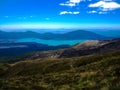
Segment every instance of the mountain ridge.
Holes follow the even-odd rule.
[[[43,33],[43,34],[31,31],[21,32],[8,32],[0,31],[0,39],[14,39],[29,38],[37,38],[49,40],[77,40],[78,38],[78,40],[82,39],[91,40],[100,40],[107,39],[111,39],[111,37],[108,37],[94,33],[94,32],[83,30],[78,30],[74,31],[68,32],[62,34],[48,33]]]

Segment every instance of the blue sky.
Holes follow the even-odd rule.
[[[30,28],[34,29],[41,28],[39,29],[60,28],[106,28],[120,28],[120,0],[0,0],[0,28],[3,29],[25,29]]]

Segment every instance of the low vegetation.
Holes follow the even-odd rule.
[[[92,55],[79,57],[69,58],[53,59],[49,58],[45,59],[29,60],[18,62],[11,64],[0,64],[0,90],[120,90],[120,51],[116,51],[118,52],[113,52],[100,55]]]

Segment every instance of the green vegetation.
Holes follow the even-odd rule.
[[[19,62],[12,64],[0,64],[0,74],[0,90],[120,90],[120,51],[116,52],[108,53],[101,55],[92,55],[79,57],[71,58],[51,59],[48,58],[46,59],[28,60]]]

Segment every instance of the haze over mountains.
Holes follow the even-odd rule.
[[[43,34],[31,31],[23,32],[8,32],[0,31],[0,39],[14,39],[29,38],[36,38],[48,40],[82,40],[80,39],[89,40],[98,40],[105,39],[109,39],[112,37],[103,36],[105,35],[100,35],[90,31],[80,30],[75,30],[77,31],[73,31],[61,34],[57,33],[56,34],[54,33],[43,33]]]

